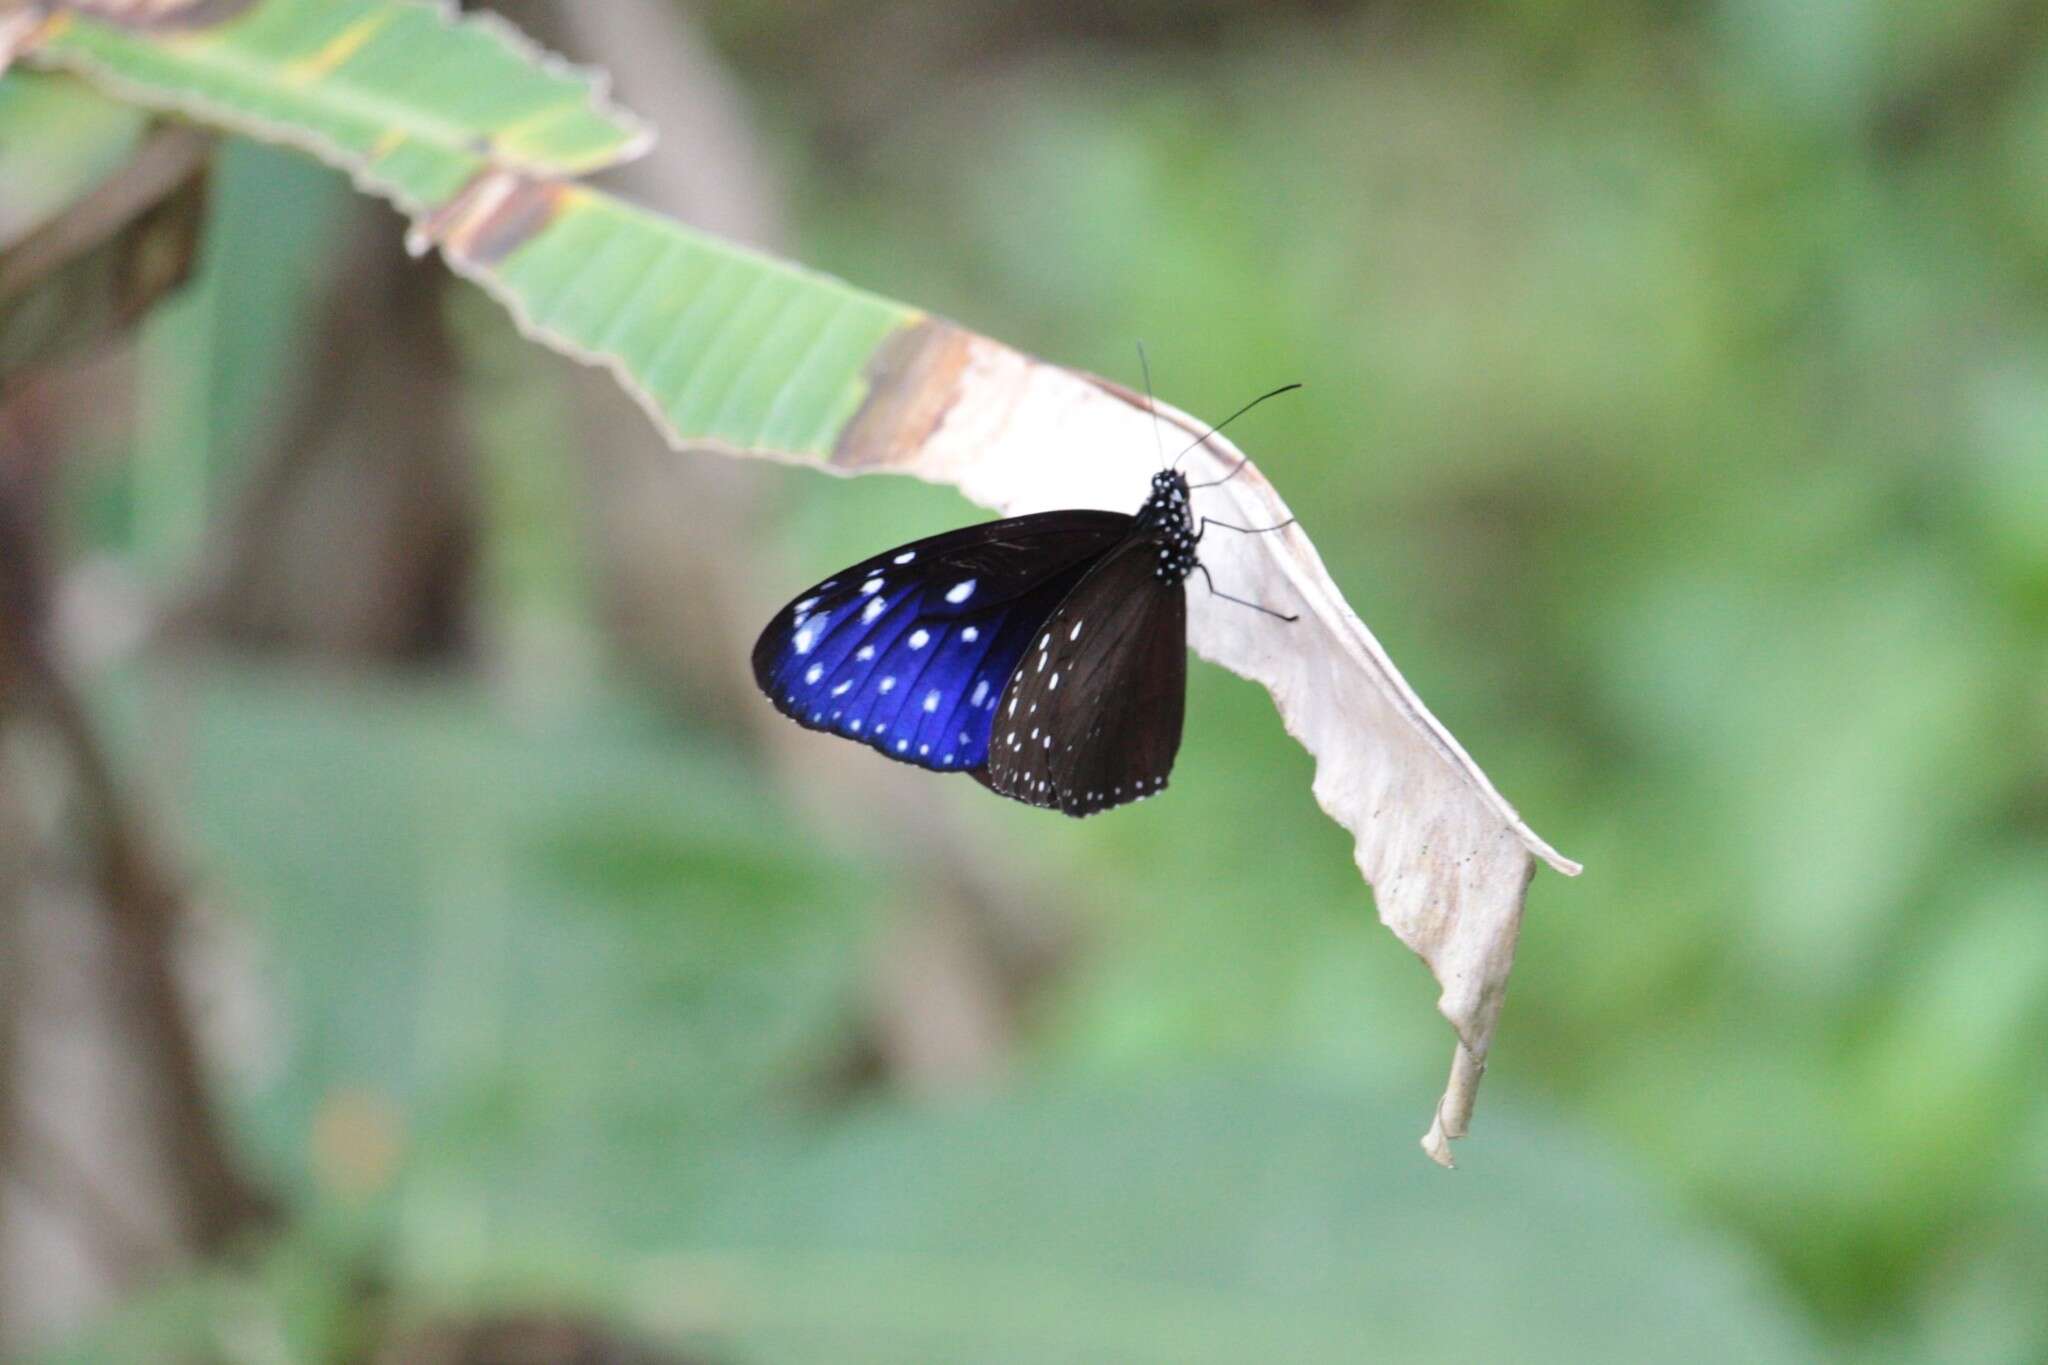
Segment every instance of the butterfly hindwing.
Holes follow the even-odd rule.
[[[994,791],[1027,803],[1083,816],[1155,794],[1165,786],[1182,736],[1186,677],[1186,604],[1181,581],[1160,579],[1153,542],[1136,536],[1111,553],[1075,586],[1030,640],[994,715],[986,770],[975,775]]]
[[[898,547],[843,571],[799,596],[772,619],[757,642],[752,656],[756,681],[774,705],[801,724],[864,742],[890,758],[945,772],[975,769],[986,759],[994,709],[1035,632],[1101,556],[1126,538],[1133,518],[1106,512],[1068,510],[982,524]]]

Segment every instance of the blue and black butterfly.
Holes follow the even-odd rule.
[[[1135,515],[1069,509],[1000,520],[912,542],[846,569],[803,593],[772,618],[752,651],[755,680],[774,705],[801,725],[865,743],[889,758],[941,772],[966,772],[999,795],[1080,817],[1150,796],[1165,788],[1182,736],[1186,677],[1186,579],[1202,567],[1196,549],[1211,519],[1196,522],[1188,479],[1175,468],[1154,475],[1149,496]]]

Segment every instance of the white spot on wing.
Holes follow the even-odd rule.
[[[914,650],[922,649],[930,640],[930,636],[927,630],[920,628],[911,635],[908,640],[909,646]]]
[[[989,684],[987,679],[978,680],[969,705],[978,706],[984,701],[989,689]]]
[[[814,664],[804,673],[806,684],[816,685],[822,677],[824,671],[821,664]]]
[[[874,647],[870,645],[863,645],[856,653],[855,657],[857,661],[864,662],[872,660],[875,655]]]
[[[1070,642],[1078,639],[1082,629],[1083,621],[1077,620],[1069,636]]]
[[[861,619],[864,624],[870,624],[887,609],[885,600],[877,597],[872,599],[862,613]]]
[[[979,634],[978,628],[974,626],[965,627],[960,635],[963,642],[971,643],[978,640]]]
[[[808,654],[814,645],[816,628],[813,624],[805,626],[797,632],[794,638],[795,651],[800,655]]]
[[[923,703],[923,710],[927,713],[935,713],[942,698],[941,691],[934,689],[927,693]]]
[[[862,585],[860,591],[864,595],[873,595],[879,591],[883,585],[883,578],[876,576],[865,581]]]
[[[885,694],[891,691],[895,685],[896,681],[895,677],[891,676],[886,676],[880,680],[879,689],[880,693]]]
[[[970,578],[957,584],[944,595],[949,603],[957,604],[964,603],[975,591],[978,580]]]
[[[832,690],[831,693],[835,697],[844,695],[854,685],[851,679],[838,683]]]
[[[1048,689],[1049,691],[1057,689],[1061,675],[1057,670],[1051,676]]]
[[[915,551],[904,551],[893,558],[892,562],[898,565],[902,565],[910,563],[915,557]]]

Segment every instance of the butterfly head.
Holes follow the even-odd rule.
[[[1189,486],[1185,476],[1173,469],[1154,474],[1150,494],[1137,516],[1139,526],[1155,543],[1157,556],[1156,577],[1169,584],[1179,584],[1193,572],[1197,564],[1196,535],[1189,504]]]

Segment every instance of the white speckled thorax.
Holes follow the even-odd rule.
[[[1153,475],[1151,494],[1136,515],[1138,533],[1149,535],[1157,545],[1156,577],[1163,582],[1177,584],[1186,579],[1197,567],[1196,535],[1189,504],[1188,482],[1183,474],[1169,470]]]

